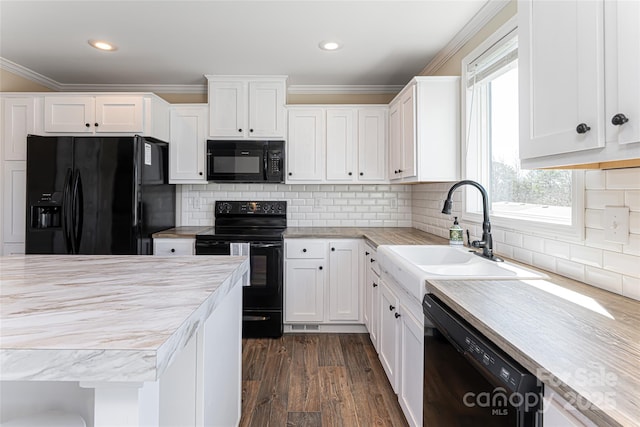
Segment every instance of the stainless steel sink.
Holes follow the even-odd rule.
[[[495,262],[474,254],[466,248],[461,247],[430,245],[380,245],[377,250],[378,261],[383,272],[407,289],[407,291],[421,301],[425,293],[425,281],[430,279],[435,280],[497,280],[514,279],[518,280],[547,278],[547,275],[507,262]]]

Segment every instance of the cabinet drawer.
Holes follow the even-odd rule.
[[[285,241],[285,257],[289,259],[322,259],[326,257],[327,249],[326,242],[319,241],[315,239],[314,240],[302,239],[296,239],[294,240],[289,240]]]
[[[166,238],[168,239],[154,239],[153,248],[153,254],[161,256],[180,255],[194,255],[194,247],[195,239]]]

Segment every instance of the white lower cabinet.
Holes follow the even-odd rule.
[[[398,320],[399,313],[397,312],[399,303],[397,296],[395,294],[383,280],[381,283],[379,313],[380,322],[379,341],[379,356],[380,360],[395,393],[397,393],[399,380],[398,371],[398,359],[400,343],[400,323]]]
[[[543,406],[543,423],[544,427],[596,427],[596,425],[582,414],[568,402],[552,391],[547,387],[545,387]]]
[[[396,395],[409,426],[422,426],[423,415],[424,347],[424,327],[421,303],[402,289],[398,284],[382,279],[380,285],[378,310],[380,323],[378,339],[379,349],[379,358]]]
[[[284,307],[285,323],[342,324],[361,324],[360,307],[360,249],[361,239],[285,239]]]
[[[153,254],[157,256],[166,256],[195,255],[195,238],[158,238],[153,240]]]
[[[376,259],[376,250],[366,243],[364,251],[364,259],[365,279],[363,284],[364,296],[363,320],[368,331],[370,339],[377,352],[379,352],[379,342],[378,338],[380,325],[379,316],[380,281],[378,265]]]

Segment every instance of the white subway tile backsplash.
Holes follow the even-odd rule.
[[[556,263],[556,273],[577,280],[584,282],[585,280],[585,265],[580,263],[566,260],[562,259],[558,259]]]
[[[630,211],[640,211],[640,190],[632,190],[624,192],[624,205],[629,207]]]
[[[533,252],[530,251],[525,249],[519,248],[515,247],[517,248],[513,248],[513,259],[531,265],[533,265]]]
[[[623,245],[623,253],[640,257],[640,235],[634,234],[629,234],[629,241],[627,245]]]
[[[552,256],[557,257],[555,258],[569,259],[570,255],[570,244],[560,241],[545,239],[544,243],[545,253]]]
[[[633,299],[640,300],[640,279],[632,277],[627,276],[623,276],[622,281],[622,295]]]
[[[640,187],[640,168],[629,168],[625,169],[606,170],[606,189],[636,189]]]
[[[591,247],[614,251],[617,252],[622,252],[622,244],[613,243],[606,241],[605,238],[604,230],[600,229],[596,229],[586,228],[585,233],[585,245]]]
[[[624,191],[615,191],[593,190],[587,190],[585,193],[585,207],[592,209],[604,209],[605,206],[624,206]]]
[[[544,252],[544,239],[539,237],[523,235],[522,247],[528,250],[536,252]]]
[[[557,259],[555,257],[541,253],[533,252],[533,265],[544,270],[552,272],[556,272],[556,263]]]
[[[615,293],[622,294],[622,275],[620,274],[609,271],[603,269],[599,269],[594,267],[586,266],[585,269],[585,281],[589,284]]]
[[[617,253],[608,251],[604,251],[603,262],[603,267],[608,270],[632,277],[636,277],[640,278],[640,264],[637,256],[629,255],[621,253]]]
[[[598,209],[586,209],[585,212],[584,223],[585,221],[585,227],[589,228],[602,229],[604,228],[604,210]]]
[[[585,176],[585,188],[591,190],[600,190],[606,188],[606,175],[605,171],[601,170],[589,170],[591,171],[586,171]]]
[[[578,245],[570,245],[570,258],[572,261],[601,268],[603,263],[603,251],[600,249],[594,248]]]

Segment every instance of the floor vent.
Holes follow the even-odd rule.
[[[291,325],[291,329],[294,330],[303,330],[305,329],[305,325],[301,325],[297,324],[295,325]]]
[[[290,326],[292,331],[311,330],[318,331],[319,329],[319,325],[315,324],[295,324]]]

